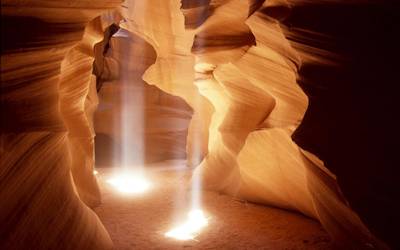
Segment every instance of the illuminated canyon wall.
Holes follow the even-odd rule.
[[[121,28],[117,33],[110,37],[106,51],[102,51],[96,59],[97,69],[94,74],[98,75],[99,104],[94,117],[94,128],[96,132],[96,166],[121,166],[121,159],[124,137],[130,136],[123,132],[121,123],[128,122],[133,133],[134,142],[129,148],[130,152],[135,158],[135,165],[173,159],[186,159],[186,139],[188,127],[192,114],[192,110],[181,98],[167,94],[156,87],[149,85],[142,80],[142,75],[156,61],[156,54],[152,46],[141,38]],[[129,100],[124,100],[124,96],[129,96]]]
[[[205,188],[220,191],[252,201],[299,211],[320,221],[335,240],[353,248],[384,247],[372,234],[356,214],[350,209],[337,184],[335,175],[324,166],[323,162],[311,153],[300,148],[290,137],[300,124],[308,106],[308,99],[296,81],[301,65],[317,60],[322,65],[328,62],[321,57],[330,53],[305,46],[305,50],[296,51],[295,44],[286,38],[288,34],[276,19],[284,19],[290,10],[288,5],[280,1],[256,2],[237,1],[205,2],[183,1],[182,8],[183,16],[177,13],[180,3],[167,2],[163,3],[163,12],[149,8],[153,3],[136,3],[128,1],[126,10],[133,10],[123,14],[129,21],[123,24],[125,28],[143,37],[154,46],[158,56],[155,64],[148,69],[143,77],[145,81],[188,100],[193,100],[193,94],[188,91],[179,92],[178,84],[192,80],[198,91],[193,93],[196,99],[205,100],[212,108],[203,109],[188,102],[197,114],[209,122],[208,153],[193,174],[200,176]],[[166,26],[160,27],[156,23],[169,23],[170,27]],[[175,24],[185,21],[185,29]],[[188,147],[188,154],[193,156],[193,151]],[[314,52],[323,53],[318,59]],[[196,142],[189,134],[188,141]],[[188,74],[175,73],[177,69]],[[170,32],[174,35],[174,40],[170,39]],[[182,57],[177,61],[176,56]]]
[[[93,59],[93,46],[103,38],[102,24],[99,15],[118,6],[121,1],[98,1],[1,1],[1,31],[2,35],[1,62],[1,170],[0,174],[1,186],[0,196],[1,202],[0,214],[1,230],[0,249],[111,249],[112,243],[107,232],[95,214],[89,207],[100,203],[100,195],[96,181],[93,175],[93,127],[90,120],[96,105],[96,91],[91,76]]]
[[[386,139],[395,135],[396,126],[393,82],[395,70],[391,70],[397,56],[393,7],[382,3],[290,0],[250,1],[236,0],[222,1],[125,1],[118,10],[119,14],[111,14],[95,19],[107,9],[115,9],[122,3],[100,0],[95,2],[23,2],[37,7],[23,9],[12,1],[2,1],[2,29],[2,37],[15,37],[12,43],[2,43],[1,89],[2,134],[1,151],[1,199],[9,201],[1,210],[1,221],[7,230],[2,233],[10,246],[22,247],[35,237],[39,246],[50,247],[60,241],[74,243],[64,248],[79,249],[91,245],[99,249],[112,247],[107,233],[95,216],[84,204],[91,206],[98,204],[100,197],[95,179],[92,174],[94,150],[92,115],[98,102],[92,69],[94,44],[102,40],[104,31],[114,22],[139,41],[143,42],[151,55],[147,62],[132,70],[130,61],[113,64],[135,73],[136,81],[142,83],[138,71],[143,72],[142,78],[148,90],[158,88],[168,94],[181,98],[193,110],[185,145],[188,165],[197,167],[193,175],[200,177],[205,188],[229,194],[251,201],[297,211],[318,220],[337,243],[349,249],[387,249],[375,236],[396,247],[395,231],[388,227],[390,221],[399,222],[397,199],[397,173],[394,168],[395,140]],[[113,85],[111,77],[102,86],[99,95],[106,101]],[[98,133],[109,134],[112,128],[100,121],[96,123]],[[110,41],[115,54],[123,43],[115,35]],[[45,223],[57,223],[55,231],[43,230]],[[124,44],[134,51],[136,44]],[[107,117],[107,112],[99,109],[99,114]],[[46,207],[46,216],[39,214]],[[22,210],[29,205],[29,213]],[[156,106],[166,103],[152,102]]]

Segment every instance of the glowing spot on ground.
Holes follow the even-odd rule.
[[[108,178],[107,183],[111,184],[115,189],[122,193],[131,194],[143,193],[144,192],[149,189],[150,185],[150,182],[145,179],[144,176],[140,175],[136,175],[133,173],[120,173],[122,174],[115,175],[109,179]]]
[[[166,237],[174,238],[178,240],[191,240],[195,238],[200,232],[204,227],[208,225],[208,218],[206,218],[202,210],[198,209],[196,209],[189,212],[187,220],[181,225],[178,226],[174,228],[166,233],[165,234]]]

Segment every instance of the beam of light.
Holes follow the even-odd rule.
[[[146,191],[150,188],[151,184],[150,183],[143,175],[127,172],[123,172],[113,176],[107,180],[107,183],[111,184],[116,190],[122,193],[127,194],[137,194],[142,193]]]
[[[120,143],[120,147],[114,145],[114,166],[120,166],[122,172],[107,181],[118,190],[124,193],[139,193],[147,190],[149,186],[149,182],[144,177],[144,156],[145,140],[144,136],[145,132],[144,91],[141,81],[137,81],[138,76],[136,71],[132,70],[132,58],[135,57],[136,62],[141,59],[135,55],[139,53],[136,45],[139,41],[131,35],[129,31],[121,28],[112,37],[118,41],[119,47],[115,47],[115,54],[118,58],[119,64],[119,80],[117,84],[119,103],[117,106],[117,113],[114,126],[116,137],[116,141]]]
[[[195,131],[193,135],[193,141],[191,145],[192,157],[192,166],[200,164],[202,160],[201,153],[201,149],[203,142],[201,132],[200,134],[201,128],[198,123],[194,123],[192,131]],[[201,206],[201,201],[202,195],[201,191],[202,187],[202,183],[199,175],[192,175],[191,188],[191,201],[192,211],[200,210]],[[198,114],[202,114],[202,107],[201,102],[199,96],[195,96],[193,100],[193,104],[198,113]],[[194,67],[196,73],[198,73],[199,67],[202,66],[208,70],[211,66],[205,63],[203,64],[196,63]],[[200,95],[200,87],[195,83],[198,89]],[[197,69],[196,65],[199,65]],[[197,57],[196,60],[197,62]]]
[[[208,220],[209,220],[204,214],[202,210],[198,209],[191,210],[188,214],[187,220],[182,224],[172,229],[166,233],[165,234],[166,237],[173,238],[179,240],[192,240],[199,234],[202,229],[208,225]]]
[[[145,140],[144,135],[145,131],[144,120],[144,89],[140,81],[132,80],[137,78],[137,73],[133,71],[129,66],[133,56],[135,56],[137,51],[132,46],[133,43],[128,31],[121,29],[113,36],[116,36],[122,40],[120,45],[122,49],[120,52],[121,62],[123,62],[120,66],[120,90],[121,104],[120,123],[121,153],[121,165],[127,168],[136,170],[143,169]],[[137,44],[140,41],[136,41]]]

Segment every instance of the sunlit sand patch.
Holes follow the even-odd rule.
[[[118,191],[125,194],[137,194],[142,193],[146,191],[150,188],[151,185],[149,181],[141,174],[137,174],[130,172],[125,172],[117,174],[116,174],[110,177],[106,182],[110,184]]]
[[[188,214],[187,220],[182,224],[172,229],[166,233],[165,234],[166,237],[173,238],[179,240],[193,240],[199,234],[202,229],[208,225],[208,220],[209,220],[204,214],[202,210],[198,209],[191,210]]]

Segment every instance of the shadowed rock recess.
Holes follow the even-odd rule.
[[[340,249],[399,249],[400,245],[398,240],[400,181],[397,156],[399,148],[398,73],[400,53],[399,7],[397,1],[275,0],[81,0],[29,0],[23,1],[3,0],[1,4],[0,171],[0,249],[113,249],[113,244],[107,231],[92,209],[101,204],[101,194],[93,170],[96,159],[98,165],[111,165],[116,163],[115,149],[121,144],[121,133],[112,122],[121,110],[120,92],[143,93],[143,100],[131,102],[143,112],[143,130],[138,131],[145,144],[134,149],[143,153],[145,163],[173,159],[185,159],[188,167],[195,167],[192,178],[200,178],[203,188],[255,203],[298,212],[319,222]]]

